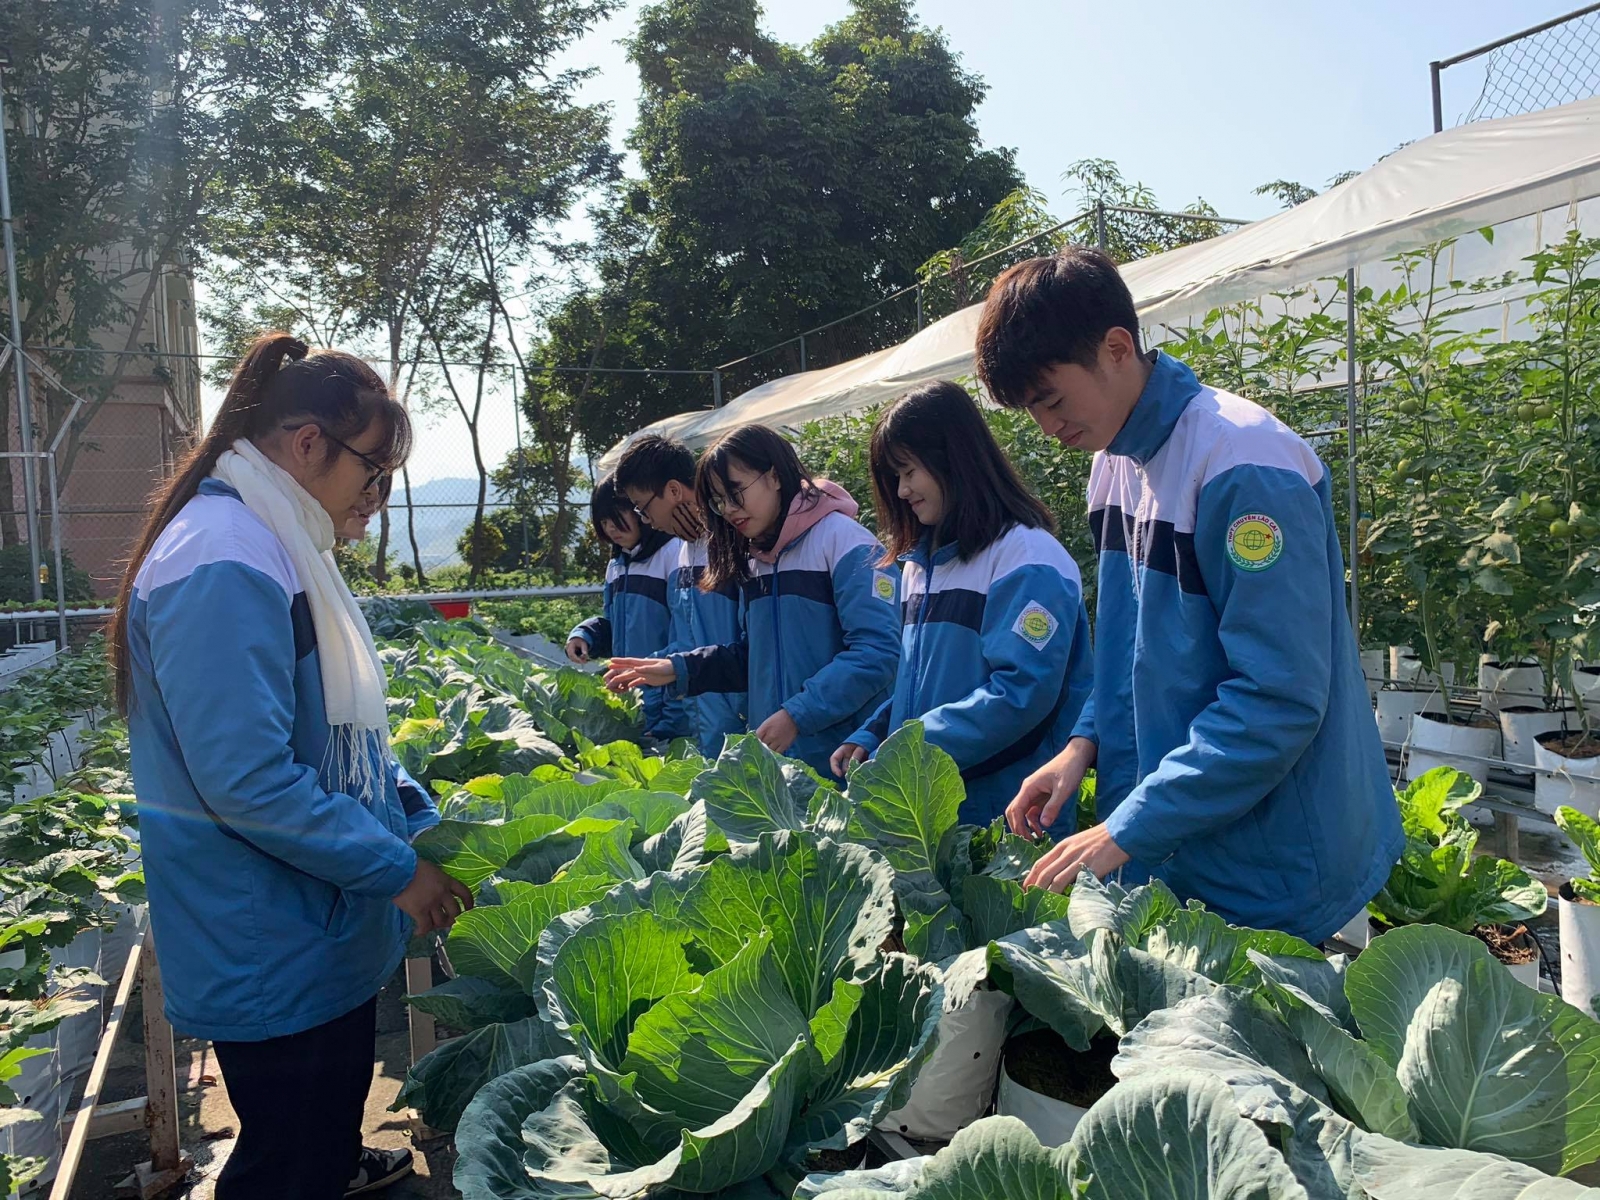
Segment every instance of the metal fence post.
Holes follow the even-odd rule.
[[[802,373],[807,370],[807,360],[805,335],[801,334],[798,339],[799,345],[799,368]]]
[[[64,652],[67,648],[67,633],[65,583],[63,565],[63,537],[55,456],[53,452],[45,455],[50,493],[54,566],[59,638],[58,648]]]
[[[17,385],[20,442],[23,455],[32,455],[34,447],[31,406],[20,316],[12,213],[10,199],[3,94],[3,73],[0,73],[0,224],[3,228],[3,242],[8,285],[8,295],[15,376]],[[32,597],[35,601],[42,599],[42,584],[39,578],[40,565],[37,486],[37,465],[30,456],[23,460],[25,510],[29,541]]]
[[[713,399],[713,404],[714,408],[720,408],[722,405],[722,382],[721,371],[714,369],[712,373]]]
[[[1441,88],[1441,62],[1433,61],[1430,65],[1433,129],[1435,133],[1442,132],[1443,128],[1442,97]]]
[[[1095,214],[1095,223],[1097,247],[1102,252],[1106,252],[1108,247],[1108,233],[1106,215],[1106,207],[1103,199],[1096,201]]]
[[[916,310],[916,328],[919,332],[923,327],[924,323],[923,290],[922,285],[919,281],[915,288]]]
[[[514,364],[511,369],[512,374],[513,392],[512,400],[516,446],[518,510],[522,539],[522,567],[525,572],[529,570],[530,553],[524,481],[526,476],[527,465],[525,461],[520,426],[520,402],[521,394],[516,384],[517,369]],[[523,379],[526,383],[526,372]]]
[[[1346,277],[1347,309],[1346,347],[1347,351],[1347,464],[1349,515],[1349,565],[1350,575],[1349,594],[1350,618],[1358,650],[1360,646],[1359,545],[1359,511],[1357,457],[1357,433],[1356,284],[1356,273],[1353,267],[1348,269]]]

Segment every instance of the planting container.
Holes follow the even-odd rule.
[[[1497,712],[1503,707],[1536,705],[1541,703],[1546,693],[1545,672],[1536,662],[1525,660],[1510,662],[1486,660],[1479,665],[1480,706],[1486,711]]]
[[[1414,648],[1408,645],[1391,645],[1388,649],[1388,674],[1390,679],[1398,679],[1400,673],[1402,660],[1409,659],[1414,659],[1418,657]]]
[[[1344,944],[1358,950],[1364,949],[1370,941],[1371,933],[1370,919],[1367,911],[1364,907],[1333,935]]]
[[[1482,783],[1487,781],[1488,764],[1486,760],[1500,757],[1500,730],[1495,724],[1484,728],[1447,722],[1446,718],[1430,713],[1418,713],[1412,720],[1409,752],[1407,758],[1405,779],[1413,780],[1435,767],[1446,766],[1454,767]]]
[[[1595,1018],[1600,1012],[1595,1000],[1600,997],[1600,906],[1579,901],[1568,883],[1561,886],[1558,896],[1559,937],[1561,958],[1561,995],[1563,1000]]]
[[[1422,712],[1443,714],[1447,711],[1444,697],[1437,691],[1419,691],[1392,687],[1379,692],[1375,704],[1375,713],[1381,739],[1388,746],[1398,747],[1406,743],[1410,737],[1412,720],[1415,715]]]
[[[960,1129],[986,1114],[995,1091],[1008,1017],[1014,1002],[1010,996],[1000,991],[975,990],[964,1004],[940,1018],[937,1047],[918,1074],[906,1104],[885,1117],[878,1127],[912,1138],[948,1141]]]
[[[1423,688],[1435,688],[1441,685],[1447,689],[1455,683],[1455,664],[1451,662],[1440,663],[1440,671],[1437,676],[1423,667],[1420,657],[1413,655],[1401,657],[1396,664],[1396,669],[1392,677],[1397,683],[1406,683]]]
[[[1552,750],[1547,743],[1562,740],[1566,735],[1559,732],[1538,735],[1535,740],[1534,757],[1534,801],[1539,811],[1552,815],[1563,805],[1568,805],[1600,821],[1600,756],[1569,758]]]
[[[1533,939],[1531,934],[1524,932],[1521,937],[1527,945],[1534,949],[1534,957],[1530,962],[1513,964],[1499,960],[1514,979],[1535,991],[1541,990],[1540,981],[1540,956],[1538,952],[1538,943]],[[1374,919],[1368,921],[1369,935],[1368,944],[1393,928]],[[1495,927],[1503,931],[1512,927],[1500,926]]]
[[[1007,1115],[1019,1118],[1045,1147],[1054,1147],[1066,1142],[1089,1109],[1050,1097],[1017,1084],[1001,1066],[995,1108],[996,1115]]]
[[[1499,721],[1503,742],[1502,756],[1516,775],[1531,775],[1535,759],[1535,738],[1542,733],[1557,731],[1570,726],[1576,715],[1573,709],[1550,711],[1540,707],[1518,705],[1501,708],[1499,712]]]
[[[1366,681],[1370,697],[1375,700],[1386,679],[1387,654],[1382,650],[1367,650],[1360,653],[1361,668]]]
[[[471,609],[471,601],[430,601],[429,603],[442,618],[449,619],[457,619],[469,617]]]

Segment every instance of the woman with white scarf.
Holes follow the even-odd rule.
[[[383,1187],[411,1170],[410,1154],[362,1147],[361,1122],[373,1068],[377,992],[399,966],[408,936],[446,928],[472,901],[468,890],[414,853],[389,745],[383,672],[367,624],[333,562],[333,535],[360,511],[372,512],[382,480],[405,461],[412,437],[406,414],[374,371],[354,355],[308,349],[286,333],[260,337],[241,363],[205,438],[160,488],[125,575],[110,636],[118,702],[127,715],[153,929],[170,1022],[182,1033],[212,1040],[241,1132],[215,1189],[219,1200],[330,1200]]]

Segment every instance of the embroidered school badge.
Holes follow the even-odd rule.
[[[1019,614],[1013,626],[1013,632],[1020,636],[1037,650],[1042,650],[1052,638],[1057,628],[1057,620],[1047,609],[1035,602],[1030,602]]]
[[[1259,513],[1251,513],[1238,517],[1230,527],[1227,536],[1227,552],[1234,565],[1243,571],[1256,572],[1262,571],[1273,565],[1281,554],[1283,542],[1281,529],[1270,517]]]
[[[879,599],[892,604],[896,597],[896,590],[894,580],[888,573],[881,571],[874,571],[873,589]]]

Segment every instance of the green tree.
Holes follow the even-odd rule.
[[[1020,181],[1009,151],[982,148],[973,117],[985,86],[962,68],[942,34],[919,25],[902,0],[856,0],[849,15],[806,46],[785,45],[761,30],[756,0],[667,0],[645,9],[628,49],[643,82],[639,118],[630,140],[645,176],[617,202],[641,228],[597,266],[594,281],[552,316],[540,359],[555,364],[614,368],[709,367],[855,310],[916,281],[919,266],[940,248],[955,245]],[[573,407],[581,444],[597,449],[660,415],[711,404],[711,384],[705,377],[598,375],[549,379],[534,402],[554,392]],[[726,377],[724,397],[799,367],[797,350],[767,356]],[[828,349],[827,362],[850,357],[862,348],[843,338]],[[904,336],[915,328],[912,308],[897,327],[875,330],[878,337]]]

